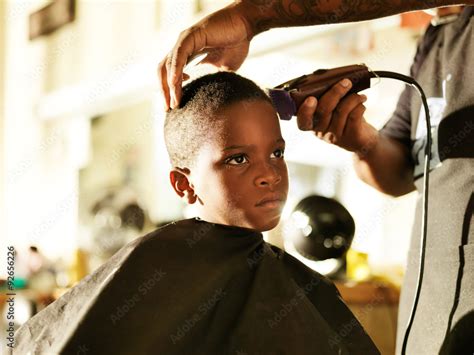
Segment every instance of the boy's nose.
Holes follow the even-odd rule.
[[[281,181],[281,174],[278,172],[276,167],[270,164],[266,163],[265,162],[262,166],[256,179],[256,185],[258,186],[275,185]]]

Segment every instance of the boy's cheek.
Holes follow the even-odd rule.
[[[242,194],[237,192],[233,196],[234,204],[236,205],[243,201],[243,196]]]

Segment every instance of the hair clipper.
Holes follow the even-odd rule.
[[[320,69],[310,74],[301,76],[286,82],[268,90],[269,95],[279,115],[280,119],[285,120],[290,120],[297,112],[300,106],[308,96],[313,96],[318,99],[332,87],[336,83],[345,78],[351,80],[352,86],[348,94],[355,93],[366,89],[370,87],[370,78],[375,77],[374,73],[370,71],[366,65],[350,65],[331,69]]]

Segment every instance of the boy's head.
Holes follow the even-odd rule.
[[[284,155],[285,143],[281,135],[279,120],[268,96],[253,82],[234,73],[226,72],[220,72],[204,76],[184,86],[180,107],[167,113],[164,131],[166,147],[173,167],[170,173],[170,181],[177,194],[191,204],[197,203],[199,218],[210,222],[243,227],[263,231],[272,229],[278,224],[288,191],[288,175]],[[263,203],[267,199],[276,201]]]

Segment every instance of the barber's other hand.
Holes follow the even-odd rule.
[[[313,97],[308,97],[300,107],[297,113],[297,122],[300,129],[305,131],[312,130],[316,136],[329,143],[334,144],[349,151],[360,153],[365,153],[377,142],[378,132],[372,125],[368,124],[363,116],[366,108],[363,104],[367,100],[366,95],[352,94],[345,96],[353,84],[347,79],[345,79],[336,84],[318,100]]]
[[[237,6],[232,4],[212,14],[180,33],[179,37],[174,47],[160,63],[158,68],[158,72],[165,101],[166,110],[177,107],[181,98],[182,81],[188,78],[187,74],[183,73],[183,68],[189,60],[202,53],[207,53],[207,57],[200,63],[209,63],[226,70],[237,70],[245,59],[248,53],[250,40],[253,36],[250,26],[245,18],[243,11]]]

